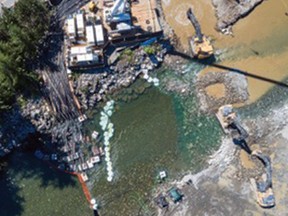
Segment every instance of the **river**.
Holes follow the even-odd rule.
[[[222,35],[215,30],[216,21],[213,8],[211,1],[181,0],[181,2],[174,0],[163,0],[163,6],[166,16],[167,21],[174,30],[180,41],[184,49],[188,50],[188,37],[194,34],[194,29],[186,17],[187,8],[191,7],[193,8],[201,26],[203,33],[212,37],[214,41],[214,47],[224,52],[221,64],[230,67],[239,69],[260,76],[280,81],[286,78],[288,74],[287,66],[288,52],[288,46],[287,42],[288,34],[287,28],[288,24],[288,17],[284,15],[288,10],[288,4],[286,0],[269,1],[265,1],[260,5],[248,16],[238,21],[233,28],[234,37]],[[270,90],[274,84],[250,77],[248,77],[249,91],[250,95],[249,102],[250,104],[258,100]],[[216,68],[208,67],[202,72],[205,73],[211,71],[220,71]]]

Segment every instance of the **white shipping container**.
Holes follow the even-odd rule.
[[[82,13],[80,13],[76,15],[77,24],[77,28],[78,30],[82,30],[83,32],[84,28],[84,14]]]
[[[70,49],[71,55],[85,54],[89,51],[88,50],[86,46],[75,46],[71,47],[71,51]]]
[[[94,44],[95,44],[95,37],[94,28],[91,24],[90,26],[86,26],[86,33],[87,43]]]
[[[73,35],[73,37],[76,33],[75,19],[72,17],[68,19],[67,20],[67,29],[68,35]]]
[[[80,62],[86,62],[90,61],[97,62],[98,60],[98,56],[91,53],[87,54],[77,55],[77,61]]]
[[[95,25],[96,41],[97,45],[103,45],[104,43],[104,34],[102,25]]]

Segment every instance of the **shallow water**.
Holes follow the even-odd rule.
[[[176,121],[171,100],[168,96],[162,95],[154,89],[149,89],[145,94],[128,104],[116,104],[117,108],[111,119],[115,126],[115,134],[111,146],[111,156],[116,174],[115,178],[112,184],[106,181],[106,174],[102,170],[102,175],[100,174],[94,184],[93,193],[104,209],[101,212],[105,215],[111,215],[116,209],[118,213],[113,215],[132,215],[134,211],[144,206],[146,201],[144,194],[150,192],[146,188],[155,185],[155,177],[158,171],[162,169],[168,169],[168,165],[173,164],[177,151],[176,147],[177,137]],[[95,124],[99,123],[96,120]]]
[[[106,215],[135,215],[139,210],[143,215],[148,215],[152,214],[153,210],[150,205],[151,200],[150,193],[157,187],[156,176],[160,170],[166,170],[170,179],[177,177],[188,170],[192,170],[196,171],[204,167],[207,156],[219,145],[219,136],[221,133],[217,123],[214,118],[208,117],[203,115],[198,112],[196,99],[193,95],[188,97],[183,98],[167,94],[153,87],[146,90],[144,94],[128,103],[116,102],[116,110],[111,119],[115,127],[115,134],[112,140],[111,149],[111,156],[116,174],[115,178],[112,183],[107,182],[104,163],[94,174],[96,180],[92,186],[92,192],[102,207],[100,212]],[[91,131],[97,127],[98,119],[96,114],[95,120],[89,123],[88,127]],[[215,128],[212,133],[211,128]],[[169,75],[161,74],[166,77]]]
[[[46,163],[35,158],[33,154],[25,152],[27,153],[15,153],[9,157],[7,171],[0,173],[0,189],[1,193],[0,212],[0,216],[14,216],[18,215],[25,216],[44,216],[57,215],[61,216],[72,215],[81,215],[85,216],[92,215],[92,211],[88,206],[80,185],[77,179],[70,175],[58,171],[49,167]]]

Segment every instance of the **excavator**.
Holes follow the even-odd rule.
[[[201,30],[200,25],[197,20],[191,8],[189,8],[187,12],[187,16],[188,18],[191,22],[195,30],[196,34],[197,35],[192,36],[192,38],[189,38],[189,43],[192,51],[192,55],[194,58],[203,59],[207,58],[213,55],[213,47],[211,44],[210,40],[206,36],[202,34]]]
[[[229,127],[237,118],[237,116],[233,109],[233,106],[229,104],[227,105],[221,106],[218,110],[217,114],[216,112],[216,117],[217,117],[225,133],[228,134],[229,132]]]
[[[226,134],[230,133],[230,130],[236,129],[239,135],[237,139],[233,139],[234,143],[240,145],[249,155],[250,153],[252,157],[256,157],[264,164],[266,173],[262,175],[260,181],[256,181],[254,178],[250,179],[251,184],[257,196],[257,202],[261,207],[266,208],[270,208],[275,206],[275,199],[274,194],[272,188],[272,170],[270,157],[265,155],[259,150],[251,151],[247,144],[245,140],[248,136],[248,134],[244,128],[242,127],[237,119],[237,116],[233,109],[233,105],[224,105],[219,108],[216,114],[216,118],[217,117],[223,129]]]
[[[245,140],[249,136],[247,132],[241,125],[237,117],[236,112],[234,112],[233,107],[231,104],[227,105],[221,106],[216,114],[216,116],[218,119],[225,133],[228,134],[233,130],[238,132],[236,138],[234,135],[233,140],[233,142],[236,144],[241,146],[246,152],[250,154],[251,152]]]
[[[254,178],[250,179],[253,188],[256,193],[257,201],[260,206],[264,208],[270,208],[274,206],[275,206],[275,198],[272,187],[272,170],[270,157],[265,155],[259,150],[254,150],[251,155],[258,158],[264,165],[265,167],[265,173],[261,176],[261,180],[257,182]]]
[[[97,5],[94,1],[90,1],[89,6],[89,8],[90,12],[95,13],[97,10]]]

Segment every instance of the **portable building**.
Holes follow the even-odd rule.
[[[95,37],[94,26],[92,25],[88,25],[90,26],[86,26],[86,35],[87,43],[91,44],[95,44]]]
[[[95,25],[96,41],[96,42],[98,46],[104,45],[104,35],[103,28],[102,24],[98,24],[96,25]]]
[[[82,13],[78,13],[76,16],[77,29],[77,33],[79,37],[84,37],[84,30],[85,26],[84,19],[84,14]]]

